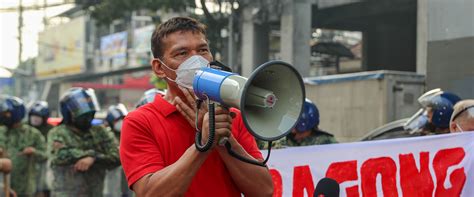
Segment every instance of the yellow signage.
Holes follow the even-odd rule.
[[[85,66],[85,21],[84,17],[79,17],[71,20],[70,22],[49,28],[39,34],[39,39],[38,43],[39,47],[39,52],[37,61],[36,76],[40,78],[77,74],[82,72]]]

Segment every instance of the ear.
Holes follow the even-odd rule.
[[[450,132],[452,133],[457,132],[457,127],[455,122],[453,121],[451,121],[450,124]]]
[[[157,59],[152,59],[150,63],[152,67],[153,72],[156,76],[160,78],[164,78],[165,76],[165,74],[162,68],[162,62]]]

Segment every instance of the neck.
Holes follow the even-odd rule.
[[[18,123],[14,123],[10,128],[11,129],[15,129],[20,127],[21,126],[21,122],[16,122]]]
[[[73,126],[74,125],[69,125],[68,123],[67,127],[73,131],[75,133],[81,135],[83,132],[79,129]]]
[[[295,137],[294,139],[299,142],[303,140],[305,138],[311,135],[311,130],[307,130],[307,131],[296,133]]]
[[[188,102],[182,91],[176,84],[172,84],[172,82],[168,82],[168,89],[164,97],[164,99],[170,103],[173,103],[173,101],[176,97],[180,97],[182,101],[191,106]]]

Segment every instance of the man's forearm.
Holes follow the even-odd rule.
[[[193,145],[186,150],[186,151],[180,158],[180,159],[173,164],[152,174],[151,176],[145,177],[141,179],[134,184],[134,191],[137,192],[137,196],[183,196],[187,190],[193,178],[204,162],[207,158],[208,152],[204,153],[199,152]]]
[[[225,147],[218,147],[219,153],[231,175],[233,180],[242,192],[247,196],[272,196],[273,192],[273,183],[268,169],[264,167],[254,165],[243,162],[229,155]],[[232,146],[233,151],[240,155],[251,159],[255,159],[245,151],[241,145],[237,142],[235,138],[232,137],[228,139]]]

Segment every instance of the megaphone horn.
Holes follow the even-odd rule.
[[[287,134],[296,124],[302,110],[305,97],[304,85],[301,77],[294,67],[287,63],[280,61],[270,61],[259,66],[251,75],[248,79],[237,74],[210,68],[204,68],[196,72],[193,83],[193,89],[198,98],[203,100],[208,99],[222,104],[228,106],[237,108],[241,110],[242,117],[246,127],[257,139],[268,141],[273,141],[279,139]]]

